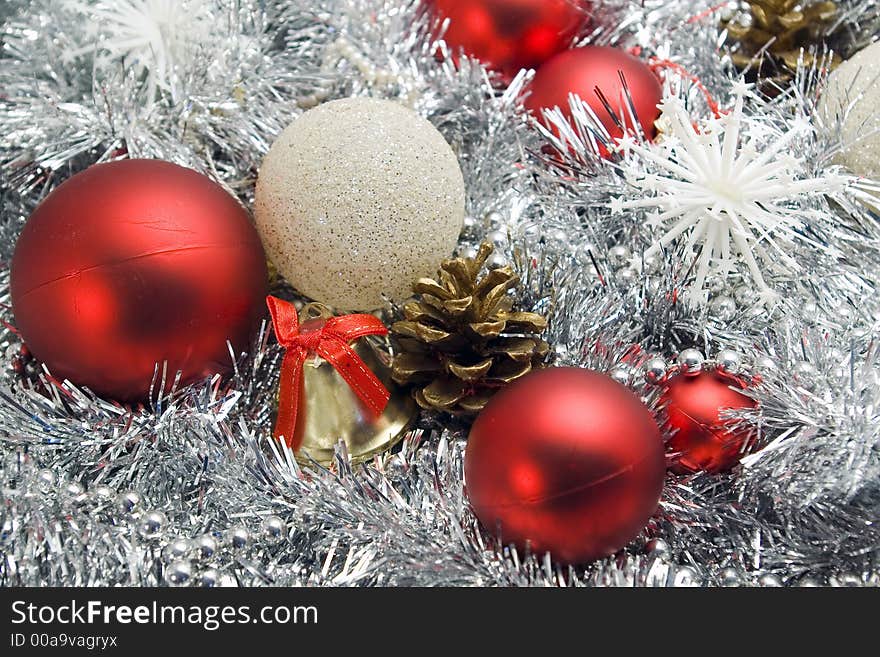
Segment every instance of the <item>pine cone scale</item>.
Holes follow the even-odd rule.
[[[422,395],[425,401],[435,408],[449,409],[467,395],[467,389],[462,381],[445,378],[441,378],[436,380],[422,390]]]
[[[435,296],[442,299],[448,299],[452,298],[451,292],[431,279],[421,279],[413,286],[413,290],[418,294],[426,294]]]
[[[408,321],[417,323],[427,321],[432,321],[444,326],[446,318],[442,312],[429,306],[412,303],[407,303],[404,308],[404,315]]]
[[[444,368],[442,362],[436,360],[427,354],[406,353],[395,359],[392,368],[392,374],[395,379],[409,379],[421,375],[428,375],[435,372],[442,372]]]
[[[471,383],[480,380],[489,372],[493,365],[493,360],[489,359],[480,363],[473,365],[459,365],[453,362],[449,362],[447,366],[450,373],[454,374],[458,378],[467,383]]]

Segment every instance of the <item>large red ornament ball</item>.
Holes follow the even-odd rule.
[[[662,398],[669,428],[673,433],[669,446],[676,464],[681,470],[718,472],[730,469],[737,464],[754,436],[754,429],[731,418],[721,418],[723,409],[751,409],[756,407],[756,402],[739,391],[745,386],[738,378],[715,371],[704,371],[696,375],[677,374],[668,381]]]
[[[625,119],[625,125],[632,131],[633,123],[620,75],[623,74],[640,126],[646,138],[653,139],[656,135],[655,122],[660,114],[658,106],[662,99],[662,86],[657,76],[644,61],[622,50],[611,47],[587,46],[558,54],[539,69],[531,85],[526,107],[538,118],[543,118],[542,109],[560,108],[568,120],[572,119],[569,100],[569,94],[576,94],[590,107],[612,139],[620,139],[624,133],[602,101],[602,96],[619,119]]]
[[[657,509],[665,474],[665,465],[662,440],[652,414],[631,391],[605,375],[577,368],[553,368],[534,372],[496,394],[472,426],[465,456],[465,477],[467,493],[475,513],[489,532],[500,532],[501,539],[540,553],[549,551],[555,559],[570,563],[582,563],[617,552],[636,536]]]
[[[509,81],[522,69],[537,68],[555,54],[569,47],[574,39],[587,25],[590,3],[586,0],[427,0],[439,19],[451,19],[443,40],[454,50],[462,49],[468,55],[480,60],[488,67],[499,72]]]
[[[87,387],[104,396],[126,402],[146,399],[156,366],[167,362],[169,385],[179,369],[184,383],[227,369],[232,364],[227,339],[238,350],[248,347],[250,335],[262,316],[267,284],[267,269],[263,248],[244,208],[217,184],[195,171],[159,160],[126,160],[93,166],[69,179],[52,192],[32,214],[17,243],[11,267],[11,295],[16,324],[32,353],[47,365],[54,376]]]

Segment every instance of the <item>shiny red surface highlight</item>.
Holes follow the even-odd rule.
[[[156,364],[167,360],[169,384],[180,369],[184,383],[230,368],[227,338],[237,350],[247,349],[253,331],[263,315],[268,275],[263,248],[244,208],[217,184],[197,172],[160,160],[124,160],[90,167],[61,184],[34,211],[19,238],[12,261],[11,290],[16,325],[34,356],[45,363],[55,377],[88,387],[100,395],[126,402],[146,399]]]
[[[750,409],[756,407],[756,402],[738,391],[744,386],[738,379],[715,371],[705,371],[695,376],[677,375],[670,379],[661,401],[664,405],[669,429],[673,432],[669,445],[675,464],[682,470],[718,472],[730,469],[738,463],[743,454],[743,449],[754,435],[754,428],[747,426],[732,427],[739,424],[736,420],[720,418],[723,409]]]
[[[610,136],[615,139],[623,138],[623,131],[616,124],[595,89],[599,89],[617,116],[626,118],[626,125],[632,130],[632,121],[625,97],[619,73],[623,73],[630,92],[639,122],[646,137],[652,140],[656,135],[655,122],[661,111],[656,107],[662,99],[662,86],[656,75],[644,61],[620,49],[610,47],[586,46],[558,54],[539,69],[530,87],[530,94],[525,103],[526,107],[538,118],[543,118],[541,110],[559,107],[567,119],[572,120],[568,94],[576,94],[591,108]]]
[[[461,49],[467,54],[483,62],[487,67],[497,71],[509,82],[521,69],[537,68],[555,54],[569,47],[574,39],[588,24],[589,2],[574,0],[427,0],[436,17],[450,18],[450,25],[443,38],[454,52]]]
[[[471,428],[465,458],[466,490],[475,513],[488,531],[522,548],[528,543],[534,552],[550,551],[555,559],[571,563],[581,563],[612,554],[634,539],[657,508],[666,472],[661,436],[651,413],[632,392],[605,375],[577,368],[553,368],[534,372],[495,395]]]

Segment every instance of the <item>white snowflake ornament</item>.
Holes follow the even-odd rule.
[[[145,82],[147,103],[152,104],[159,89],[175,95],[178,70],[190,62],[193,54],[210,37],[211,5],[205,0],[99,0],[95,2],[80,0],[68,0],[69,7],[88,16],[93,23],[94,44],[68,54],[69,59],[94,51],[101,66],[117,61],[133,68]]]
[[[656,144],[640,143],[629,135],[620,141],[620,150],[624,157],[622,165],[627,182],[644,196],[635,200],[615,199],[610,206],[613,214],[635,209],[645,210],[648,224],[666,231],[644,254],[646,258],[654,256],[686,234],[686,250],[696,254],[695,278],[690,298],[704,303],[707,298],[704,285],[711,270],[723,278],[732,270],[737,255],[745,263],[764,304],[774,301],[778,295],[766,283],[761,266],[796,271],[799,265],[783,248],[793,239],[810,242],[800,231],[806,214],[800,211],[795,201],[804,194],[822,194],[841,189],[847,179],[836,175],[814,178],[806,177],[804,163],[787,152],[789,145],[813,129],[806,121],[795,122],[794,129],[762,146],[767,140],[759,124],[750,121],[746,135],[743,107],[750,86],[739,82],[734,89],[736,100],[732,111],[706,120],[697,129],[681,100],[673,95],[661,103],[661,122],[666,128],[665,134]]]

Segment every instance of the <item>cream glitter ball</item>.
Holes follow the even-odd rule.
[[[327,103],[303,114],[278,137],[263,161],[256,187],[255,216],[257,227],[269,255],[281,274],[302,294],[341,310],[372,310],[382,306],[382,295],[398,301],[411,296],[411,286],[418,278],[435,274],[439,261],[453,252],[463,223],[465,198],[464,183],[458,160],[443,136],[425,119],[395,102],[353,97]]]
[[[880,42],[875,42],[842,64],[829,76],[827,88],[821,99],[820,111],[827,125],[835,126],[840,118],[845,119],[840,132],[844,149],[835,157],[835,162],[845,166],[857,175],[873,178],[880,178]]]

